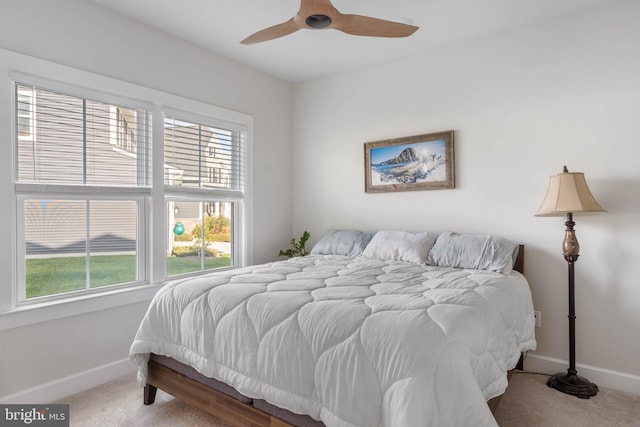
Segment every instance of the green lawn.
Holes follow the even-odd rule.
[[[189,272],[200,271],[201,265],[201,261],[199,258],[191,257],[181,257],[169,256],[167,259],[167,271],[169,275],[176,275]],[[218,257],[209,257],[205,258],[205,270],[213,269],[217,268],[231,266],[231,261],[230,254],[224,254]]]
[[[86,271],[86,257],[57,257],[53,258],[47,258],[27,259],[26,264],[26,297],[30,298],[79,290],[87,288]],[[91,288],[134,281],[136,268],[135,263],[135,255],[102,255],[91,257],[90,261],[91,269]],[[169,256],[167,260],[167,270],[169,275],[175,275],[200,270],[200,259],[189,257],[180,257]],[[227,254],[217,258],[205,258],[205,269],[213,269],[230,265],[230,256]]]

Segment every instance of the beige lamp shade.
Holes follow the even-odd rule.
[[[595,199],[590,190],[587,184],[583,173],[578,172],[569,173],[565,165],[563,173],[551,176],[545,197],[540,207],[535,216],[563,216],[568,213],[587,212],[606,212]]]

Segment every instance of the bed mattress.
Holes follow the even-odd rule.
[[[191,366],[204,375],[225,382],[245,396],[266,401],[279,407],[323,421],[328,426],[496,426],[495,421],[485,401],[504,392],[507,385],[506,371],[514,367],[523,351],[535,349],[534,318],[530,291],[526,280],[518,271],[505,274],[487,271],[436,267],[420,264],[329,255],[314,255],[175,281],[162,288],[153,299],[131,346],[130,355],[137,367],[139,384],[145,385],[149,353],[165,355]]]

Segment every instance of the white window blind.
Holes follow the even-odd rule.
[[[147,112],[56,92],[29,85],[16,84],[16,131],[17,135],[16,182],[45,184],[144,187],[150,186],[150,162],[148,145],[150,126]]]
[[[164,150],[165,172],[165,185],[169,186],[168,191],[174,191],[180,187],[189,187],[210,190],[219,193],[241,195],[244,191],[246,132],[240,129],[235,129],[230,126],[226,127],[200,123],[172,116],[166,115],[164,121]]]

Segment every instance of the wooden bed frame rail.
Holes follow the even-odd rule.
[[[148,405],[154,402],[157,387],[178,399],[211,415],[220,421],[231,426],[264,427],[291,427],[294,426],[270,415],[256,408],[252,404],[242,402],[195,380],[187,377],[175,371],[152,360],[148,367],[148,383],[144,389],[144,403]]]

